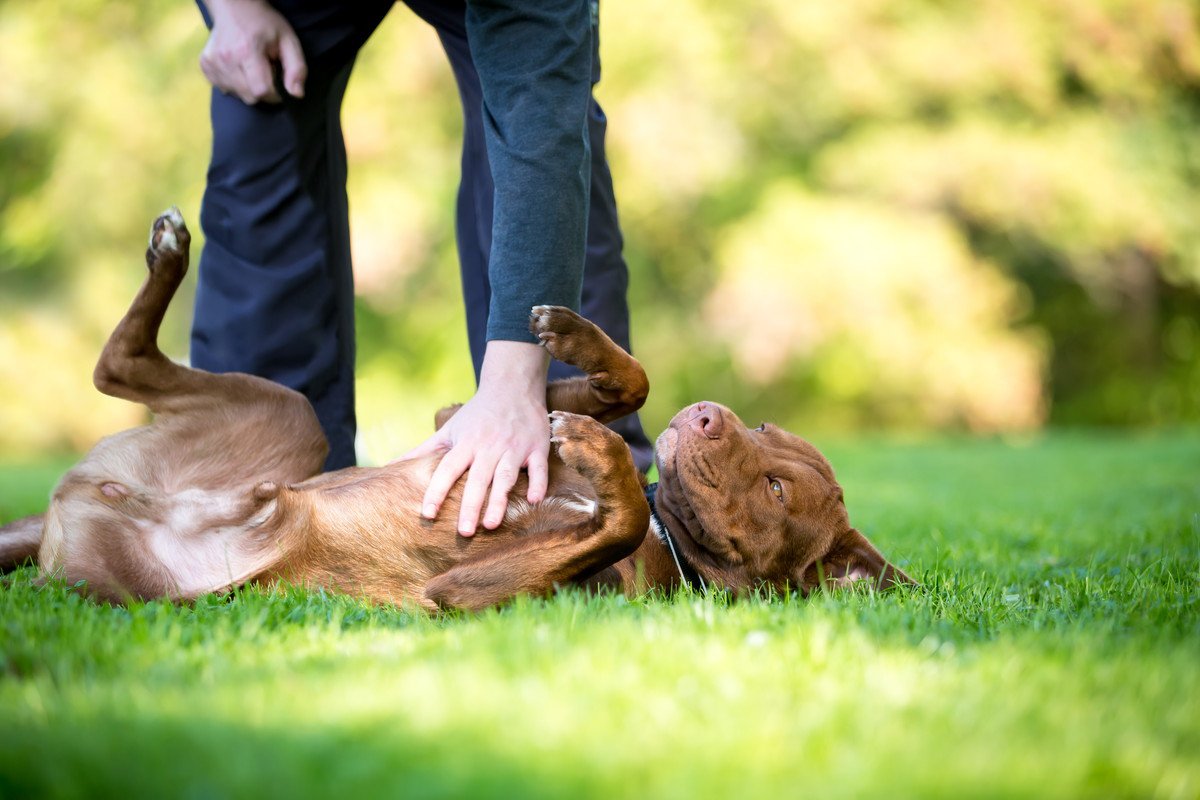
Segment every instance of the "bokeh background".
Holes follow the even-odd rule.
[[[646,422],[655,430],[682,404],[704,397],[726,401],[753,422],[766,417],[798,431],[957,431],[1022,434],[1048,426],[1171,426],[1200,420],[1200,41],[1197,6],[1186,0],[744,0],[602,0],[602,102],[610,118],[609,146],[631,267],[634,347],[654,382]],[[206,35],[195,7],[180,0],[0,2],[0,455],[20,458],[85,449],[105,433],[137,423],[145,412],[90,388],[93,359],[140,282],[146,225],[163,206],[179,204],[195,229],[208,153],[207,86],[196,65]],[[452,77],[432,30],[399,5],[363,52],[344,108],[358,301],[361,448],[368,461],[386,461],[428,434],[434,409],[473,391],[452,235],[461,119]],[[163,349],[182,360],[191,312],[190,282],[167,320]]]

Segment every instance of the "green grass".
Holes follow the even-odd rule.
[[[924,584],[918,590],[733,602],[721,597],[625,598],[572,593],[477,615],[433,619],[317,593],[248,591],[182,608],[153,602],[124,609],[97,606],[58,586],[36,587],[25,569],[0,592],[0,797],[313,797],[367,795],[431,797],[1097,797],[1200,797],[1200,432],[1151,437],[1063,434],[1021,445],[992,441],[822,443],[843,479],[853,522]],[[14,466],[0,470],[7,517],[35,509],[46,494],[54,470]]]

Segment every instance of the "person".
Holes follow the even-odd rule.
[[[580,309],[629,350],[628,275],[604,147],[605,118],[591,91],[599,76],[597,6],[584,0],[467,0],[407,0],[407,5],[435,28],[454,72],[464,111],[464,138],[456,233],[477,391],[443,429],[403,457],[444,452],[423,499],[422,515],[434,518],[453,484],[467,474],[457,527],[464,536],[500,525],[520,469],[529,471],[528,502],[545,498],[549,441],[545,402],[548,358],[525,327],[531,305],[556,304]],[[275,0],[197,0],[210,32],[200,65],[212,85],[213,148],[201,213],[206,242],[200,262],[191,345],[192,365],[212,371],[241,371],[268,377],[306,394],[331,444],[326,470],[355,463],[353,276],[350,261],[345,151],[339,109],[358,52],[393,5],[392,0]],[[635,414],[616,424],[645,470],[652,450]],[[571,368],[555,363],[548,377],[566,377]]]

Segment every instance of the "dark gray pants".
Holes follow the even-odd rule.
[[[265,376],[303,392],[314,406],[331,446],[327,470],[354,464],[354,312],[346,192],[346,161],[339,111],[356,54],[392,6],[391,2],[361,0],[346,4],[316,0],[274,3],[298,32],[310,69],[303,100],[247,107],[238,98],[212,92],[213,153],[200,217],[207,241],[200,260],[191,352],[193,365],[213,372],[238,371]],[[468,36],[466,3],[413,0],[407,4],[437,30],[457,80],[465,116],[462,176],[457,205],[457,237],[471,353],[477,378],[487,338],[513,338],[528,306],[543,302],[574,306],[581,292],[576,278],[556,279],[552,271],[569,262],[561,248],[572,248],[570,234],[551,243],[549,253],[529,253],[542,285],[552,286],[553,296],[522,297],[527,282],[512,279],[517,267],[489,264],[493,252],[512,253],[513,247],[493,249],[493,238],[524,239],[530,213],[538,216],[537,204],[553,204],[558,227],[588,236],[580,311],[629,349],[628,277],[610,176],[604,155],[605,117],[590,96],[586,141],[591,153],[581,179],[591,187],[587,209],[564,208],[558,198],[521,184],[529,173],[518,174],[522,143],[503,118],[484,114],[484,96]],[[635,414],[614,424],[630,444],[641,469],[650,465],[651,447]],[[502,79],[489,81],[490,108],[504,103],[507,80],[515,92],[524,85],[523,78],[491,67]],[[512,211],[514,190],[534,205],[523,218]],[[592,81],[599,79],[595,30],[590,32]],[[476,42],[474,55],[503,60],[505,51],[483,52]],[[557,362],[551,366],[551,378],[574,373]],[[544,38],[533,35],[525,47],[537,47]],[[542,154],[537,162],[555,162],[554,154]],[[511,311],[524,305],[519,320]],[[503,285],[491,285],[498,273]]]

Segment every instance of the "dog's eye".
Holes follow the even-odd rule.
[[[759,432],[764,432],[766,427],[766,423],[764,422],[752,430]]]
[[[782,500],[783,496],[783,488],[781,482],[778,480],[771,480],[770,487],[776,497]]]

